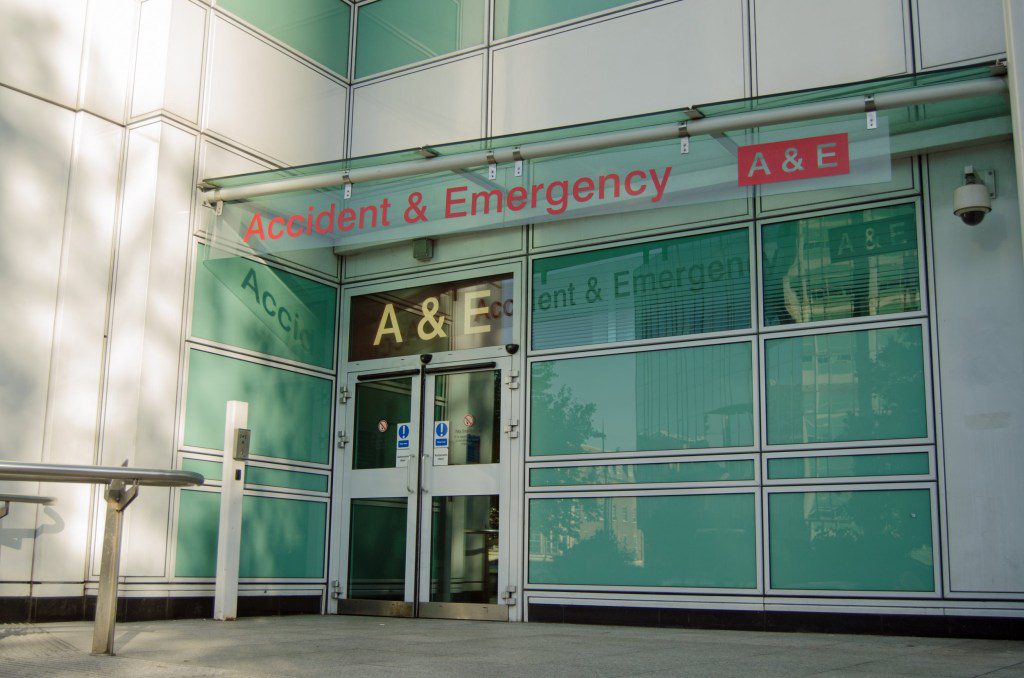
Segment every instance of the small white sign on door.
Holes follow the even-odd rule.
[[[433,431],[433,465],[438,466],[444,466],[448,465],[449,434],[450,430],[448,421],[439,421],[435,423]]]
[[[411,443],[411,429],[409,423],[399,423],[396,428],[396,467],[407,467],[412,456]]]

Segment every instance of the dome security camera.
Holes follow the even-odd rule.
[[[991,212],[991,197],[989,189],[980,179],[972,166],[966,166],[964,172],[965,183],[955,189],[953,198],[954,206],[954,214],[959,217],[968,226],[976,226],[981,223],[987,213]]]

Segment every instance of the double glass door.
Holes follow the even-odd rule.
[[[338,606],[339,613],[479,619],[508,619],[508,607],[502,599],[508,580],[507,536],[508,532],[507,485],[508,439],[514,434],[508,385],[509,359],[470,364],[429,365],[418,370],[352,374],[348,387],[348,436],[343,477],[343,583]]]

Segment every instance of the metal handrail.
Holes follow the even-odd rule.
[[[116,617],[118,580],[123,512],[137,496],[140,486],[179,487],[204,484],[204,477],[199,473],[180,470],[148,469],[127,468],[127,462],[122,467],[107,467],[76,465],[26,463],[0,460],[0,480],[94,484],[107,485],[103,495],[107,505],[104,530],[92,649],[93,654],[114,655],[114,632]],[[38,503],[50,503],[39,500],[53,500],[48,497],[30,497]]]
[[[205,481],[202,475],[193,471],[113,467],[25,463],[4,461],[0,461],[0,480],[6,480],[100,484],[108,484],[113,481],[121,481],[129,485],[146,486],[177,487],[201,484]]]

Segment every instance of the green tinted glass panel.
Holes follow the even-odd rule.
[[[767,225],[762,229],[764,282],[764,323],[769,326],[916,311],[920,309],[920,290],[916,214],[915,205],[908,204],[813,217]]]
[[[244,496],[239,573],[242,578],[319,578],[323,576],[327,503],[254,496]],[[215,492],[186,491],[181,492],[180,501],[175,574],[182,577],[211,577],[215,574],[217,551],[217,535],[219,528],[220,494]]]
[[[351,522],[349,552],[348,598],[388,600],[403,600],[405,589],[406,536],[407,524],[407,500],[403,498],[381,498],[377,499],[353,499],[351,505]]]
[[[335,288],[240,257],[209,258],[207,248],[201,245],[198,250],[192,323],[191,331],[194,336],[271,355],[330,368],[334,363],[337,293]]]
[[[349,34],[352,7],[340,0],[245,0],[217,0],[219,6],[233,13],[287,45],[346,77],[348,73]]]
[[[397,428],[399,424],[410,422],[412,379],[402,378],[358,383],[355,390],[356,409],[355,413],[356,425],[354,442],[353,467],[359,469],[396,467]]]
[[[877,454],[782,458],[769,459],[767,463],[768,479],[823,478],[837,477],[923,475],[929,474],[929,456],[927,452],[898,454]]]
[[[767,340],[765,346],[768,444],[779,444],[916,438],[927,436],[927,427],[922,332],[920,325]]]
[[[380,0],[358,7],[355,76],[359,78],[478,45],[484,43],[486,0]]]
[[[495,0],[495,38],[501,38],[569,20],[618,6],[628,4],[629,0],[559,0],[555,3],[551,0]]]
[[[294,489],[318,492],[327,492],[328,486],[328,476],[321,474],[307,473],[249,465],[248,465],[245,472],[245,480],[247,485],[251,485]]]
[[[182,470],[190,471],[200,473],[207,482],[213,481],[218,482],[222,480],[222,464],[219,462],[199,460],[191,458],[183,458],[181,465]]]
[[[216,567],[220,498],[219,492],[210,492],[184,490],[180,492],[175,561],[175,577],[211,577],[215,575]]]
[[[502,387],[500,370],[444,374],[435,375],[434,421],[449,421],[451,430],[447,462],[448,466],[471,464],[491,464],[500,462],[501,425],[501,395]]]
[[[928,489],[830,492],[771,493],[768,500],[771,585],[777,589],[861,591],[934,591],[934,583],[931,505]]]
[[[431,577],[430,600],[436,602],[498,604],[499,528],[499,507],[497,494],[473,496],[451,496],[433,497],[431,504],[432,527],[431,536]]]
[[[252,454],[307,462],[328,463],[331,446],[331,422],[332,384],[329,380],[209,353],[193,350],[190,354],[185,420],[185,445],[220,450],[223,446],[226,402],[232,400],[248,402],[248,418],[252,432],[250,448]]]
[[[753,444],[753,393],[750,343],[734,343],[533,363],[531,375],[531,455],[577,454],[749,446]]]
[[[541,259],[534,262],[532,294],[533,347],[539,349],[715,332],[751,327],[748,230],[740,229]]]
[[[529,582],[537,584],[726,588],[752,589],[756,587],[756,542],[755,495],[744,493],[713,495],[560,498],[530,500],[529,537]]]
[[[530,485],[535,487],[556,486],[661,483],[706,482],[752,480],[754,476],[754,460],[732,460],[726,461],[681,462],[640,464],[623,464],[571,467],[543,467],[530,469]]]

